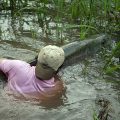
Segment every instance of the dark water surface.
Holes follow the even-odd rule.
[[[0,83],[0,120],[93,120],[93,114],[99,114],[100,110],[104,107],[101,105],[101,101],[103,103],[107,102],[109,103],[111,108],[110,108],[108,120],[120,120],[120,84],[116,81],[119,81],[119,78],[117,78],[117,75],[112,77],[113,76],[107,76],[102,74],[101,68],[103,65],[103,63],[99,58],[97,54],[93,57],[86,58],[83,60],[78,60],[78,62],[71,65],[69,65],[64,68],[60,71],[60,75],[64,81],[67,89],[65,94],[62,99],[58,102],[53,101],[55,102],[53,104],[44,106],[42,105],[27,101],[21,101],[13,99],[13,97],[7,95],[4,89],[5,84],[1,78]],[[11,41],[10,39],[6,40],[0,40],[0,57],[10,57],[27,61],[28,60],[32,59],[37,53],[41,47],[49,43],[42,42],[38,40],[34,40],[31,38],[27,37],[23,36],[25,37],[20,37],[19,40],[15,40],[15,39]]]

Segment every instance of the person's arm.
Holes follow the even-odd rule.
[[[2,62],[6,59],[4,58],[0,58],[0,79],[5,80],[7,80],[5,73],[1,70],[1,66]]]
[[[3,68],[2,65],[3,67],[2,63],[5,59],[6,61],[6,58],[0,58],[0,75],[6,76],[5,75],[5,74],[2,68]]]
[[[5,58],[0,58],[0,62],[1,64],[4,59],[5,61]]]
[[[1,58],[0,61],[0,72],[1,70],[4,74],[8,74],[13,67],[13,64],[12,60],[7,59],[5,58]]]

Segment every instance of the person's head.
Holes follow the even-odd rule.
[[[38,59],[37,64],[35,69],[35,73],[37,77],[43,79],[43,80],[47,80],[53,77],[56,72],[63,63],[65,58],[64,52],[63,49],[57,46],[53,45],[50,45],[46,46],[40,50],[38,57]]]

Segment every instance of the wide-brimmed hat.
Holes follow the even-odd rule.
[[[49,45],[47,46],[46,46],[40,50],[40,52],[38,56],[38,61],[36,66],[36,70],[37,76],[43,79],[50,79],[53,75],[63,63],[65,58],[64,52],[62,48],[54,45]]]

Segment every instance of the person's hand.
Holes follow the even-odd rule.
[[[37,60],[38,56],[37,55],[34,59],[29,61],[28,63],[32,66],[36,66],[37,62]]]
[[[1,62],[7,58],[0,58],[0,62]]]

